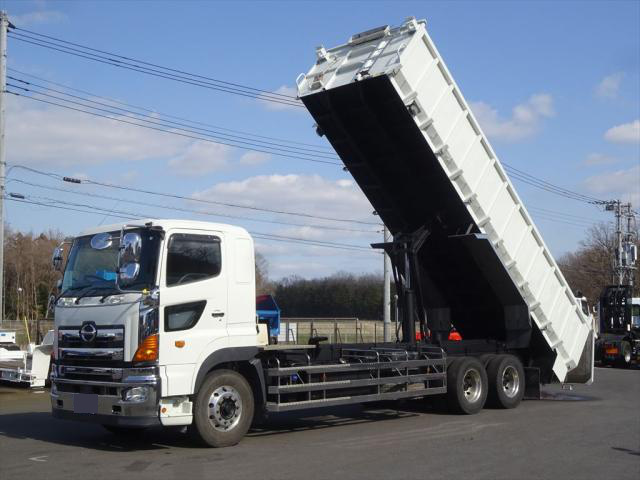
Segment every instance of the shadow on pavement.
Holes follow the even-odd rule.
[[[630,454],[630,455],[639,456],[640,456],[640,451],[637,451],[621,447],[611,447],[612,449],[618,451]]]
[[[274,413],[258,422],[250,431],[248,436],[253,437],[269,436],[300,431],[308,431],[336,427],[378,422],[416,416],[419,413],[403,408],[399,405],[375,404],[364,407],[359,405],[284,413]]]
[[[199,447],[190,438],[175,428],[167,429],[156,427],[138,431],[133,431],[126,436],[116,435],[108,432],[99,425],[54,419],[49,412],[35,412],[31,413],[15,413],[0,415],[0,437],[4,437],[16,439],[32,439],[50,443],[107,451],[139,451],[164,449],[174,447],[190,448]]]
[[[172,448],[203,448],[203,446],[186,434],[184,428],[176,427],[167,428],[159,427],[131,431],[124,435],[117,435],[109,432],[99,425],[90,423],[66,421],[53,418],[49,412],[0,414],[0,436],[15,439],[31,439],[56,444],[105,451],[151,451]],[[248,434],[249,438],[328,428],[378,422],[403,418],[415,417],[429,408],[415,402],[385,403],[369,405],[366,409],[358,405],[309,411],[274,414],[254,425]]]

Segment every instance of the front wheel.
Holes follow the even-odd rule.
[[[205,379],[197,394],[194,406],[194,433],[197,433],[198,438],[211,447],[223,447],[235,445],[242,439],[249,429],[254,415],[254,399],[250,385],[243,376],[232,370],[217,370],[210,373]]]
[[[463,357],[454,360],[448,365],[447,374],[447,400],[449,409],[455,413],[470,414],[474,414],[480,411],[484,406],[487,396],[487,375],[484,366],[478,359],[471,357]]]

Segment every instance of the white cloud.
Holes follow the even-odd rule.
[[[266,162],[271,159],[272,156],[270,154],[259,152],[253,151],[249,151],[240,156],[239,163],[243,165],[253,166],[265,163]]]
[[[478,120],[483,131],[492,139],[508,141],[516,141],[531,137],[539,130],[542,119],[554,116],[553,99],[551,95],[542,93],[532,95],[526,102],[516,105],[512,110],[511,118],[501,118],[497,110],[483,102],[472,102],[471,107]]]
[[[584,182],[585,188],[591,193],[605,200],[612,199],[620,199],[626,202],[631,202],[636,208],[640,203],[640,166],[636,166],[629,168],[605,173],[587,178]]]
[[[369,202],[353,182],[341,180],[330,180],[317,175],[306,175],[290,174],[286,175],[275,174],[250,177],[243,180],[220,183],[204,191],[195,193],[193,197],[203,199],[223,199],[231,203],[238,203],[244,205],[299,212],[318,216],[375,221],[371,214],[372,208]]]
[[[168,166],[180,175],[191,176],[201,175],[210,173],[224,169],[229,165],[230,156],[234,149],[225,145],[201,141],[195,141],[187,147],[186,151],[173,158],[168,161]]]
[[[606,140],[615,143],[640,143],[640,118],[632,122],[615,126],[606,131],[604,136]]]
[[[364,225],[330,221],[312,218],[273,214],[256,211],[245,211],[234,208],[224,212],[243,217],[258,218],[292,223],[297,225],[266,224],[240,220],[231,222],[241,224],[250,231],[308,240],[362,246],[367,250],[349,251],[319,246],[262,239],[256,239],[258,250],[268,259],[270,277],[275,278],[296,274],[308,277],[327,275],[340,270],[355,272],[370,272],[381,268],[381,257],[368,249],[369,243],[382,240],[376,225]],[[315,175],[282,175],[275,174],[249,177],[243,180],[219,183],[206,190],[193,194],[195,198],[212,200],[282,211],[298,212],[318,216],[358,220],[378,223],[378,219],[371,214],[373,208],[352,180],[343,179],[335,180]],[[327,226],[342,228],[355,231],[334,230],[323,228]]]
[[[275,96],[267,96],[265,93],[258,96],[260,102],[266,109],[277,111],[303,111],[305,110],[294,105],[282,103],[283,102],[287,102],[296,104],[299,103],[302,107],[302,103],[296,101],[297,93],[297,88],[284,85],[281,86],[272,93],[283,95],[285,95],[290,98]],[[271,101],[267,98],[274,98],[277,100],[282,100],[282,102]]]
[[[67,20],[67,16],[63,12],[52,10],[41,10],[15,15],[10,15],[9,21],[18,27],[25,27],[38,24],[55,23]]]
[[[101,118],[90,118],[85,114],[47,106],[42,107],[34,102],[8,95],[6,136],[7,148],[7,162],[52,167],[86,166],[102,164],[111,161],[137,161],[171,156],[183,151],[189,142],[185,139]]]
[[[596,87],[595,92],[598,97],[605,98],[616,98],[618,94],[623,76],[624,76],[622,72],[617,72],[610,75],[604,77],[601,81]]]
[[[594,166],[609,165],[617,163],[618,161],[617,159],[608,155],[603,154],[599,153],[593,153],[588,155],[586,159],[583,161],[583,165],[588,166]]]

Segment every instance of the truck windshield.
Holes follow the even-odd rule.
[[[76,238],[70,251],[63,278],[61,290],[61,296],[76,296],[82,293],[87,293],[93,295],[100,295],[117,292],[116,283],[120,231],[108,232],[111,237],[106,248],[94,248],[91,241],[94,236],[90,235]],[[161,232],[145,229],[126,230],[126,232],[137,232],[141,234],[142,244],[139,275],[134,282],[120,287],[124,290],[140,290],[146,288],[152,288],[155,284],[155,280],[161,236]]]

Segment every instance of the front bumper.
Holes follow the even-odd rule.
[[[128,375],[125,368],[122,381],[112,382],[68,379],[52,376],[51,401],[52,413],[55,418],[84,421],[109,425],[124,426],[145,426],[160,425],[159,412],[160,386],[160,379],[156,369],[151,369],[144,375],[138,375],[140,369],[136,369],[136,375]],[[145,387],[147,392],[146,398],[141,401],[125,401],[123,395],[126,390],[133,387]],[[94,406],[90,413],[86,413],[86,405],[90,396]]]

